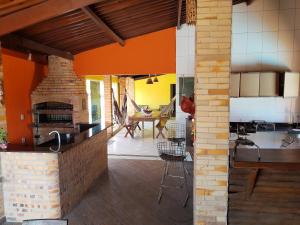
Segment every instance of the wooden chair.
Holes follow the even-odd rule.
[[[165,137],[165,135],[163,133],[163,129],[166,129],[167,130],[166,126],[167,122],[169,119],[169,117],[161,117],[157,125],[156,124],[156,128],[157,128],[159,132],[156,137],[157,138],[161,135],[164,139]]]
[[[34,220],[27,220],[23,221],[22,225],[68,225],[68,220],[49,219],[36,219]]]
[[[140,128],[139,123],[138,121],[135,122],[130,120],[127,122],[125,122],[124,126],[127,132],[126,133],[124,137],[127,137],[128,135],[129,134],[133,139],[134,137],[134,133],[137,128],[140,130],[141,130],[141,126]]]

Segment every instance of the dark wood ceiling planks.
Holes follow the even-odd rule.
[[[178,26],[178,15],[181,15],[180,24],[185,23],[185,0],[93,0],[65,0],[60,8],[66,10],[69,5],[70,9],[58,15],[60,9],[53,9],[57,0],[0,0],[0,22],[7,17],[20,13],[24,16],[26,10],[33,11],[35,7],[40,8],[50,6],[49,10],[53,10],[53,18],[44,20],[37,12],[37,23],[18,30],[12,33],[15,35],[45,46],[45,49],[51,49],[73,54],[99,47],[118,41],[121,45],[126,44],[126,39],[172,27]],[[84,8],[88,2],[98,2],[88,6],[88,10],[91,10],[92,14],[99,17],[100,24],[88,14]],[[36,51],[47,55],[47,51],[42,52],[38,49],[27,49],[32,52]],[[243,0],[233,0],[233,4],[243,2]],[[22,49],[19,50],[24,52],[24,47],[21,42]],[[177,12],[180,5],[181,13]],[[52,12],[47,12],[50,17]],[[35,20],[29,20],[28,24]],[[20,20],[18,26],[22,26]],[[178,3],[182,1],[182,6]],[[74,9],[75,5],[79,8]],[[16,45],[15,50],[19,48]]]
[[[178,13],[178,0],[106,0],[89,6],[92,12],[96,15],[121,39],[126,41],[126,39],[149,33],[176,26]],[[18,37],[23,37],[50,47],[75,54],[94,48],[103,46],[115,42],[105,29],[101,29],[82,9],[77,9],[44,21],[14,32]],[[183,4],[181,11],[182,18],[181,23],[185,23],[185,4]]]

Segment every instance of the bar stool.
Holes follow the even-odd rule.
[[[186,152],[186,147],[185,140],[186,142],[185,133],[185,126],[182,124],[174,123],[170,123],[167,125],[168,129],[168,139],[164,141],[157,143],[157,147],[160,158],[164,161],[164,171],[162,175],[158,197],[158,203],[160,203],[165,189],[174,188],[182,189],[183,187],[185,190],[185,197],[183,207],[186,207],[189,197],[187,178],[188,172],[185,166]],[[169,177],[179,180],[179,184],[175,186],[170,186],[165,184],[166,178]],[[170,165],[177,170],[172,174],[169,173],[169,169]]]

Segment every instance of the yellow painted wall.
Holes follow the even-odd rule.
[[[135,99],[138,105],[148,105],[153,109],[158,109],[160,104],[161,105],[166,105],[170,103],[170,84],[176,84],[176,74],[164,74],[166,75],[158,76],[158,78],[159,82],[157,83],[151,84],[146,84],[146,79],[138,80],[135,81]]]

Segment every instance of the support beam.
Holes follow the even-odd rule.
[[[48,0],[41,3],[10,14],[0,18],[0,36],[22,29],[29,26],[43,21],[63,14],[70,11],[75,10],[82,7],[99,2],[105,0]]]
[[[29,50],[35,52],[37,52],[49,55],[54,55],[72,60],[74,59],[74,57],[71,53],[56,49],[40,43],[12,34],[10,34],[0,38],[0,40],[3,46],[9,49],[17,50]]]
[[[244,1],[247,5],[251,4],[252,0],[233,0],[233,5],[240,4],[240,3],[244,3]]]
[[[178,9],[177,24],[177,29],[180,29],[181,25],[181,21],[182,9],[182,0],[178,0]]]
[[[125,41],[119,36],[103,21],[102,21],[100,17],[99,17],[87,6],[88,7],[83,7],[82,10],[99,28],[104,31],[109,35],[111,39],[117,42],[122,46],[126,45],[125,44]]]

